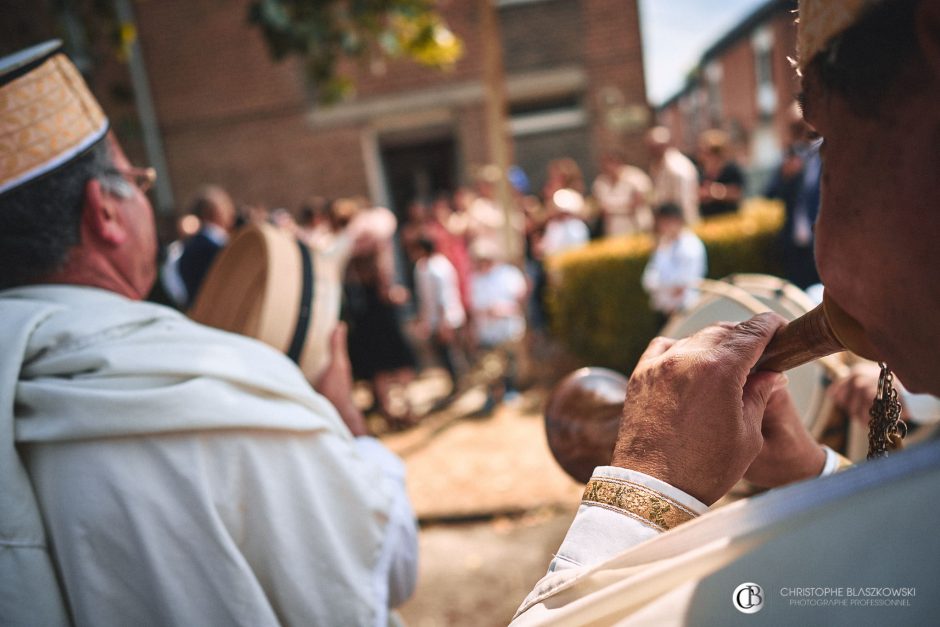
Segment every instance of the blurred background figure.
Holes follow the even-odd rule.
[[[414,280],[418,309],[416,333],[419,338],[429,340],[435,355],[447,372],[451,385],[448,399],[453,397],[458,390],[460,376],[466,369],[466,360],[458,341],[458,335],[466,323],[467,317],[459,295],[459,283],[456,271],[451,263],[442,253],[438,252],[436,244],[432,239],[425,237],[410,245],[408,252],[414,263]]]
[[[582,195],[585,193],[584,179],[580,168],[574,159],[567,157],[551,160],[546,167],[546,179],[542,189],[543,202],[548,203],[556,192],[561,189],[570,189]]]
[[[542,258],[584,246],[590,240],[590,232],[584,221],[579,217],[584,209],[584,198],[579,192],[570,188],[561,188],[554,192],[547,205],[548,211],[545,229],[538,246]]]
[[[197,295],[199,288],[214,258],[227,242],[234,226],[236,217],[235,207],[228,193],[219,186],[210,185],[203,188],[196,196],[190,212],[201,220],[201,226],[198,232],[186,242],[178,264],[180,277],[185,285],[187,295],[186,306],[192,305]]]
[[[785,221],[778,238],[778,245],[786,279],[804,289],[820,281],[816,267],[813,251],[813,226],[818,212],[820,197],[820,179],[822,163],[819,152],[819,142],[814,140],[814,132],[804,121],[798,105],[794,102],[788,110],[789,136],[782,163],[775,173],[765,193],[767,197],[783,200],[785,208]]]
[[[517,366],[524,350],[522,344],[526,330],[525,307],[528,290],[526,279],[521,271],[513,265],[499,261],[498,251],[484,242],[479,242],[472,250],[474,265],[472,288],[473,308],[473,325],[478,347],[491,354],[478,356],[477,360],[487,372],[487,397],[483,412],[488,414],[501,400],[510,398],[515,394]],[[491,369],[486,367],[490,356],[494,357],[495,367]],[[489,370],[495,371],[495,375],[489,374]]]
[[[502,177],[502,173],[497,166],[491,164],[479,168],[475,176],[475,197],[469,202],[467,214],[469,219],[468,232],[469,240],[471,245],[477,241],[486,241],[492,243],[502,251],[506,251],[506,224],[507,220],[505,208],[500,204],[497,195],[497,185]],[[513,227],[521,232],[522,224],[513,223]]]
[[[330,236],[331,230],[328,202],[325,198],[318,196],[311,196],[301,205],[298,222],[298,236],[312,247],[316,247],[316,243]]]
[[[299,234],[299,227],[292,213],[284,207],[273,209],[270,215],[270,220],[271,224],[279,228],[296,235]]]
[[[410,296],[408,290],[395,282],[394,252],[390,232],[387,237],[360,237],[362,218],[363,211],[377,212],[378,208],[370,210],[364,208],[355,200],[342,198],[331,202],[329,209],[331,236],[341,242],[349,237],[355,244],[345,272],[343,316],[349,327],[348,340],[349,355],[355,379],[368,382],[373,395],[373,407],[388,423],[391,428],[400,429],[413,425],[415,421],[404,388],[414,376],[416,361],[414,354],[402,331],[399,312]],[[393,218],[388,210],[381,208],[379,219],[383,215]],[[382,220],[366,219],[367,224]]]
[[[699,199],[699,214],[704,218],[725,213],[736,212],[743,195],[743,187],[745,182],[744,173],[731,154],[730,138],[724,131],[713,129],[702,133],[699,142],[700,176]]]
[[[439,194],[435,199],[431,207],[425,230],[428,237],[435,242],[437,250],[451,263],[457,273],[458,285],[461,303],[465,311],[469,313],[472,309],[471,304],[471,282],[472,266],[466,238],[466,221],[462,219],[455,212],[453,203],[447,194]]]
[[[667,203],[657,207],[654,212],[654,229],[657,241],[656,247],[643,273],[642,286],[650,296],[651,308],[660,316],[661,327],[673,313],[688,308],[699,297],[695,286],[705,277],[707,269],[707,258],[704,244],[685,224],[682,211],[675,203]]]
[[[699,180],[695,164],[672,145],[671,133],[667,127],[658,126],[649,130],[645,137],[645,142],[651,157],[650,173],[653,187],[653,205],[658,206],[667,203],[674,203],[681,208],[687,225],[694,226],[699,220]]]
[[[650,231],[652,227],[652,215],[649,202],[652,192],[652,181],[643,171],[636,167],[626,164],[623,153],[619,151],[608,151],[601,159],[601,172],[596,178],[592,186],[592,195],[598,206],[604,236],[617,236]]]
[[[254,224],[258,225],[269,223],[270,214],[269,210],[265,205],[257,203],[245,203],[238,206],[235,224],[235,231],[245,225]]]
[[[401,269],[396,275],[408,292],[407,313],[409,317],[418,306],[414,282],[414,260],[408,252],[420,239],[428,236],[428,228],[431,217],[428,205],[420,198],[415,198],[408,204],[405,214],[405,220],[401,225],[398,231],[398,246],[395,250],[397,267]]]
[[[173,306],[179,309],[184,308],[189,300],[186,286],[179,273],[179,261],[182,255],[187,241],[200,230],[201,221],[196,215],[188,214],[177,218],[176,223],[176,239],[166,246],[165,258],[160,270],[160,285]]]
[[[530,328],[539,336],[548,325],[549,321],[544,299],[548,285],[544,265],[545,257],[570,249],[581,247],[590,241],[590,230],[586,223],[579,217],[585,209],[583,174],[572,158],[561,158],[550,161],[546,169],[546,181],[542,188],[542,201],[541,206],[529,201],[524,205],[527,218],[527,237],[529,253],[526,266],[532,286],[529,308]]]
[[[399,238],[401,245],[404,250],[408,250],[420,239],[427,236],[427,231],[431,218],[430,210],[427,204],[419,198],[415,198],[409,204],[406,213],[406,220],[399,230]]]

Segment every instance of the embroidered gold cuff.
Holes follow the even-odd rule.
[[[607,478],[592,478],[586,486],[582,502],[607,508],[629,516],[660,531],[665,531],[696,517],[695,513],[662,494],[638,484],[627,481]]]

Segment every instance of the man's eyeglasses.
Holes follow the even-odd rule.
[[[155,184],[157,177],[156,170],[152,167],[142,168],[131,167],[124,169],[113,168],[108,173],[117,175],[139,188],[142,193],[146,193]]]

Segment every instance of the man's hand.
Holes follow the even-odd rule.
[[[343,420],[354,436],[369,435],[368,429],[361,411],[355,405],[352,398],[352,389],[353,385],[351,365],[348,354],[347,345],[347,327],[345,323],[339,322],[330,339],[331,355],[331,362],[314,386],[316,390],[334,405]]]
[[[707,328],[684,340],[655,339],[641,358],[628,384],[626,401],[611,464],[645,473],[668,483],[709,505],[721,498],[743,475],[762,448],[761,421],[767,401],[782,374],[770,372],[749,373],[773,336],[786,322],[776,314],[762,314],[740,324],[721,324]]]
[[[757,457],[751,464],[743,477],[759,487],[772,488],[818,476],[825,463],[826,456],[822,448],[806,429],[790,394],[786,387],[786,379],[782,378],[773,391],[765,409],[761,429],[763,444]]]
[[[880,375],[880,366],[873,362],[861,362],[853,366],[848,377],[834,383],[827,392],[838,408],[846,412],[852,420],[864,425],[868,424],[870,420],[870,409],[877,394]]]

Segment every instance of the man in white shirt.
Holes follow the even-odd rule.
[[[674,313],[690,307],[699,296],[695,287],[699,281],[705,277],[707,269],[707,257],[704,244],[692,231],[686,228],[681,209],[676,204],[668,203],[655,208],[655,229],[657,244],[641,278],[643,287],[651,296],[651,308],[661,316],[663,322]]]
[[[625,163],[622,153],[613,151],[604,155],[601,161],[601,172],[592,184],[592,193],[602,214],[605,236],[618,236],[649,231],[652,227],[652,215],[650,205],[650,200],[653,188],[650,178],[640,169]]]
[[[584,200],[582,194],[567,188],[558,190],[553,194],[549,207],[549,214],[544,233],[536,245],[541,258],[558,254],[565,251],[582,247],[590,241],[590,232],[584,221],[578,217],[584,206]]]
[[[521,270],[510,264],[498,260],[498,249],[484,242],[477,242],[471,251],[475,264],[472,280],[473,323],[477,343],[482,348],[492,352],[498,360],[498,367],[502,373],[501,381],[489,382],[487,405],[491,407],[514,389],[517,362],[526,328],[524,311],[528,290],[528,284]]]
[[[333,335],[331,365],[314,390],[290,359],[257,341],[198,325],[170,308],[142,302],[156,278],[156,237],[153,210],[144,193],[155,178],[153,170],[132,167],[109,130],[109,122],[70,61],[52,41],[0,61],[0,125],[31,146],[14,145],[0,174],[0,258],[21,262],[0,264],[0,430],[6,451],[0,465],[0,624],[17,625],[239,624],[244,625],[387,625],[391,608],[409,597],[415,585],[417,538],[401,462],[371,436],[351,402],[351,375],[342,332]]]
[[[548,573],[524,602],[514,624],[777,625],[922,625],[935,623],[940,607],[936,586],[940,535],[936,531],[940,477],[940,441],[935,439],[831,475],[841,465],[836,455],[816,443],[799,420],[780,373],[753,370],[765,347],[786,322],[771,313],[737,324],[714,325],[685,340],[658,338],[652,342],[632,375],[611,465],[596,468],[576,518]],[[937,133],[940,128],[940,4],[931,0],[801,0],[798,41],[804,118],[825,138],[822,206],[816,224],[816,255],[827,298],[855,321],[875,356],[886,363],[912,392],[939,394],[940,288],[935,272],[940,265],[940,229]],[[772,491],[713,511],[706,510],[743,477]]]
[[[459,281],[455,268],[445,256],[437,251],[435,241],[422,237],[411,246],[409,252],[415,264],[414,281],[418,302],[418,336],[430,339],[432,347],[447,372],[451,382],[451,394],[457,390],[460,374],[465,368],[465,358],[461,355],[456,335],[466,322],[466,314],[460,298]]]
[[[669,202],[676,204],[681,207],[687,225],[694,225],[700,220],[698,195],[699,187],[699,178],[697,170],[693,162],[671,145],[671,134],[668,128],[660,126],[648,130],[646,137],[646,144],[651,155],[650,173],[653,187],[653,205],[657,206]]]

